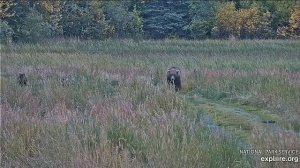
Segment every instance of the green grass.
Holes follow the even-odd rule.
[[[239,41],[206,40],[200,41],[174,40],[153,41],[115,40],[96,41],[60,40],[38,44],[15,44],[8,46],[1,46],[1,167],[269,167],[297,167],[297,164],[282,163],[266,164],[259,162],[259,156],[240,154],[239,149],[299,149],[300,111],[300,70],[299,41],[288,40],[284,41],[277,40]],[[168,89],[165,79],[165,70],[172,65],[182,68],[182,90],[176,93]],[[22,87],[17,84],[17,75],[21,72],[28,76],[28,86]],[[263,124],[269,120],[275,120],[275,124]]]

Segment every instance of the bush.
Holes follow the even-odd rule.
[[[6,21],[2,21],[1,19],[0,24],[0,40],[1,44],[6,44],[11,43],[12,40],[13,30],[7,23]]]

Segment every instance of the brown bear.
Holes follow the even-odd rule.
[[[26,86],[27,84],[27,78],[25,74],[24,73],[20,73],[18,77],[18,83],[22,86]]]
[[[181,72],[179,68],[177,67],[173,67],[175,66],[168,68],[167,73],[167,82],[169,86],[173,86],[175,89],[175,91],[179,91],[181,88],[181,83],[180,74]]]

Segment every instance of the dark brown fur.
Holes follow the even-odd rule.
[[[22,86],[27,86],[27,81],[28,83],[26,75],[24,73],[20,73],[18,77],[18,83]]]
[[[180,70],[178,67],[170,67],[169,69],[168,67],[167,76],[167,82],[169,86],[171,86],[175,87],[175,91],[179,91],[181,88]]]

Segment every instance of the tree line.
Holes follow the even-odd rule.
[[[0,26],[0,37],[2,43],[19,42],[37,42],[50,38],[68,38],[91,39],[121,38],[148,39],[180,38],[191,39],[205,39],[209,38],[220,39],[234,38],[241,39],[295,38],[299,38],[300,34],[300,0],[279,1],[269,0],[262,0],[258,1],[252,0],[214,0],[210,1],[206,0],[104,0],[100,1],[92,0],[44,0],[40,1],[36,0],[0,0],[1,9],[0,14],[1,19]]]

